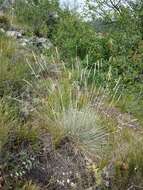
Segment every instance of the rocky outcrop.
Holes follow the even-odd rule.
[[[19,44],[25,47],[27,46],[28,47],[34,47],[40,50],[47,49],[49,49],[53,47],[53,45],[51,41],[50,40],[50,39],[42,37],[33,36],[31,37],[25,36],[25,35],[24,31],[15,29],[16,28],[11,29],[6,31],[4,28],[0,28],[0,32],[4,33],[7,36],[13,38],[17,40]]]
[[[15,2],[15,0],[4,0],[2,4],[0,6],[0,10],[1,12],[4,11],[12,6]]]

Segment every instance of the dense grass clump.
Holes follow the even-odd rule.
[[[120,145],[118,142],[118,147],[115,153],[115,158],[114,162],[115,168],[115,175],[113,178],[113,187],[111,188],[116,189],[128,188],[131,186],[136,187],[134,188],[142,187],[143,183],[142,178],[143,173],[142,156],[142,137],[138,134],[134,135],[134,132],[129,130],[124,130],[121,134],[120,138],[115,140],[121,141],[120,142]]]
[[[20,52],[19,46],[14,40],[9,38],[4,35],[3,35],[1,36],[0,37],[0,49],[1,47],[0,58],[1,62],[0,63],[1,72],[0,79],[0,96],[3,97],[4,95],[8,95],[19,96],[19,92],[21,91],[22,92],[25,85],[24,79],[25,80],[30,79],[31,77],[31,73],[30,75],[28,64],[27,66],[26,58],[25,56],[29,57],[26,51],[21,50]]]
[[[103,147],[107,142],[110,129],[101,122],[98,113],[96,112],[96,108],[92,108],[92,103],[97,95],[97,90],[93,85],[88,89],[88,83],[89,72],[85,69],[81,69],[80,63],[75,63],[80,65],[77,65],[75,69],[74,67],[70,70],[65,67],[62,62],[62,72],[59,77],[55,79],[55,77],[50,75],[48,78],[48,70],[52,65],[56,67],[55,63],[43,66],[45,67],[44,73],[47,73],[46,75],[42,75],[36,78],[37,83],[33,83],[33,88],[36,93],[41,100],[40,105],[36,112],[43,122],[48,124],[47,126],[49,130],[53,135],[56,142],[58,139],[57,135],[61,138],[63,136],[70,136],[80,145],[84,147],[84,145],[87,150],[91,149],[93,152]],[[30,67],[34,72],[36,77],[38,76],[37,73],[38,72],[37,68],[36,71],[32,65]],[[106,97],[105,93],[102,97],[101,101]],[[42,69],[40,64],[38,62],[38,66]],[[40,88],[44,90],[39,91]],[[46,94],[43,96],[43,92]],[[102,93],[102,90],[99,91]]]

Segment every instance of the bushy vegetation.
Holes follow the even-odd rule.
[[[26,27],[28,31],[28,33],[32,33],[39,36],[50,36],[54,26],[56,23],[55,19],[59,19],[57,17],[58,12],[60,11],[59,8],[59,4],[57,0],[48,1],[44,0],[40,1],[25,1],[19,0],[21,1],[17,1],[15,5],[15,11],[17,18],[17,22],[21,24],[19,25],[24,25],[25,29]]]
[[[72,189],[95,188],[119,190],[134,189],[141,189],[143,186],[143,152],[142,148],[143,100],[143,15],[143,5],[142,1],[133,1],[125,2],[121,0],[117,3],[109,0],[105,1],[98,1],[94,4],[95,1],[89,0],[85,1],[88,11],[84,13],[92,16],[89,20],[79,13],[72,10],[61,8],[58,0],[46,1],[48,0],[27,0],[29,1],[17,0],[11,9],[5,10],[5,14],[0,16],[0,61],[0,172],[1,176],[2,174],[5,181],[4,188],[9,189],[37,190],[48,188],[52,190],[57,188],[54,184],[59,183],[59,188],[63,188],[66,190]],[[12,28],[23,29],[26,40],[31,37],[44,38],[48,38],[53,44],[52,48],[40,50],[21,45],[19,38],[8,37],[5,31],[14,29]],[[47,176],[50,171],[50,167],[54,168],[54,164],[51,164],[51,160],[55,158],[57,156],[56,164],[63,161],[66,167],[68,162],[69,172],[75,163],[82,162],[82,167],[73,169],[71,186],[68,186],[71,179],[66,179],[68,184],[65,188],[60,178],[52,178],[56,172],[50,178],[44,179],[42,171]],[[0,190],[2,183],[2,177],[0,176]],[[75,154],[71,161],[69,157]],[[45,140],[44,135],[50,137]],[[64,178],[67,174],[63,170]],[[64,167],[58,166],[61,171]],[[83,169],[86,174],[82,175]]]

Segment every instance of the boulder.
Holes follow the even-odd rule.
[[[16,39],[21,38],[22,38],[22,33],[17,31],[11,30],[9,31],[7,31],[6,34],[8,37],[12,37]]]
[[[48,38],[40,37],[42,38],[37,37],[35,38],[33,38],[32,43],[33,41],[33,45],[34,45],[40,48],[40,47],[46,49],[51,49],[49,48],[53,47],[53,45],[49,39]]]
[[[29,38],[24,36],[22,37],[21,37],[20,41],[19,41],[22,46],[33,46],[39,49],[49,49],[53,47],[53,45],[49,39],[48,38],[40,37],[42,38],[37,37],[33,36],[35,37],[29,37]]]

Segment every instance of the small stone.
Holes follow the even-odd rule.
[[[0,28],[0,32],[5,33],[5,30],[2,28]]]

